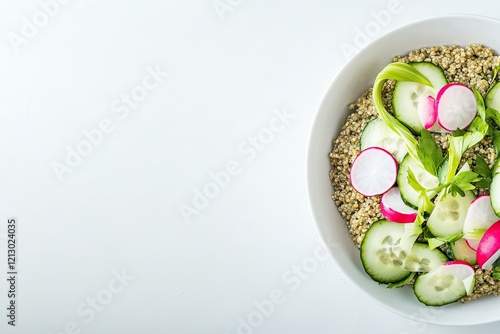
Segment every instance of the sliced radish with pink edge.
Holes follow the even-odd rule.
[[[471,239],[466,239],[466,243],[469,248],[471,248],[471,250],[477,251],[478,243],[479,245],[479,240]]]
[[[455,131],[457,128],[462,130],[468,127],[477,114],[477,102],[472,90],[466,86],[458,83],[452,83],[446,85],[439,90],[436,97],[436,107],[438,115],[438,122],[441,127],[449,131]]]
[[[398,223],[410,223],[414,222],[417,216],[417,210],[414,209],[405,204],[401,196],[400,191],[398,187],[393,187],[382,195],[380,201],[381,212],[384,217],[390,221]]]
[[[428,129],[429,132],[440,133],[449,133],[452,132],[445,129],[440,126],[437,120],[436,121],[432,127]]]
[[[419,103],[417,109],[420,120],[425,129],[431,132],[440,133],[448,133],[450,132],[439,125],[438,120],[438,114],[436,104],[436,100],[432,96],[428,96],[422,99]]]
[[[350,182],[353,188],[359,193],[366,197],[383,194],[387,191],[395,184],[398,170],[398,165],[396,160],[391,153],[379,147],[369,147],[358,154],[351,167],[350,174]]]
[[[475,285],[475,279],[474,270],[472,266],[466,262],[462,261],[449,261],[435,268],[429,272],[421,275],[417,277],[414,283],[414,292],[419,301],[429,306],[441,306],[455,302],[473,292]]]
[[[475,282],[475,271],[472,265],[465,261],[457,260],[454,261],[450,261],[443,264],[442,266],[445,267],[452,272],[452,273],[463,281],[467,294],[467,296],[471,294],[474,288]]]
[[[419,101],[417,111],[418,111],[418,115],[422,124],[427,131],[436,123],[437,119],[437,110],[435,100],[432,96],[428,96],[423,98]]]
[[[500,256],[500,221],[498,221],[488,228],[483,236],[480,241],[477,250],[477,261],[480,268],[488,270],[492,268],[494,263]]]
[[[468,246],[474,250],[477,250],[478,245],[480,239],[475,239],[471,237],[468,237],[468,234],[478,230],[486,230],[497,221],[500,219],[494,212],[493,208],[492,208],[490,195],[485,194],[479,196],[472,201],[467,213],[464,223],[463,230],[466,240]]]

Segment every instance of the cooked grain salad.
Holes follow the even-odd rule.
[[[379,117],[372,95],[372,87],[361,94],[359,98],[348,106],[350,111],[340,132],[333,142],[333,147],[330,153],[331,167],[329,176],[333,189],[332,198],[346,223],[348,232],[355,245],[359,248],[368,230],[373,223],[384,218],[381,213],[380,202],[380,195],[365,197],[352,188],[350,181],[350,169],[355,159],[360,152],[360,138],[363,130],[369,121]],[[429,62],[441,67],[449,83],[459,83],[477,90],[484,98],[492,86],[500,81],[495,70],[500,65],[500,57],[491,49],[478,43],[465,46],[456,45],[429,47],[413,51],[406,55],[393,57],[393,62],[411,63],[416,62]],[[472,293],[459,299],[462,303],[488,295],[500,295],[500,279],[494,279],[492,270],[483,270],[475,264],[476,283]],[[468,160],[471,170],[475,170],[477,155],[481,155],[491,169],[496,159],[496,151],[492,143],[491,137],[487,136],[483,140],[469,149],[461,158],[460,167]],[[395,84],[395,80],[387,80],[383,86],[382,95],[384,105],[389,113],[394,114],[392,103]],[[449,142],[445,133],[432,133],[432,136],[445,153],[448,148]],[[477,188],[472,190],[476,196],[489,191]],[[408,281],[411,286],[415,279]]]

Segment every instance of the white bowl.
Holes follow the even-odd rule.
[[[464,46],[474,43],[479,43],[489,47],[496,51],[500,51],[500,40],[496,34],[500,29],[500,20],[483,17],[464,15],[435,17],[416,22],[397,29],[375,40],[353,57],[340,71],[327,90],[317,112],[310,135],[307,159],[307,177],[309,201],[320,237],[335,263],[344,275],[370,296],[391,311],[413,320],[442,325],[467,325],[482,324],[500,320],[500,297],[490,296],[463,304],[459,302],[438,308],[428,307],[419,302],[410,288],[396,289],[390,290],[372,280],[365,272],[360,261],[359,251],[354,245],[348,234],[346,226],[331,198],[333,190],[329,180],[330,161],[328,154],[332,148],[332,139],[337,136],[348,113],[347,105],[355,100],[372,85],[376,76],[391,60],[393,56],[406,54],[410,51],[424,47],[456,44]]]

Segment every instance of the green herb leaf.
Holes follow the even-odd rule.
[[[500,127],[500,112],[493,108],[489,107],[486,110],[486,118],[488,119],[492,119],[496,125]]]
[[[418,204],[418,212],[422,217],[423,218],[425,212],[427,213],[431,213],[434,209],[435,205],[431,202],[426,190],[422,190],[419,195]]]
[[[481,228],[479,229],[475,229],[465,234],[464,237],[468,239],[480,240],[482,238],[485,233],[487,229],[485,228]]]
[[[484,137],[488,129],[487,123],[481,120],[481,118],[476,117],[472,124],[475,130],[470,132],[466,132],[463,136],[448,136],[449,146],[448,152],[449,156],[448,170],[447,170],[445,182],[448,183],[454,178],[456,170],[465,151],[482,140]]]
[[[481,155],[477,155],[476,158],[475,170],[477,174],[483,177],[487,178],[491,178],[491,171],[488,165],[485,160]]]
[[[494,71],[493,76],[490,82],[491,84],[494,80],[495,81],[496,78],[499,70],[500,70],[500,65],[499,65],[495,67]]]
[[[408,183],[412,188],[418,192],[425,191],[425,188],[420,184],[411,168],[408,168]]]
[[[432,238],[428,239],[429,248],[432,250],[439,247],[440,246],[446,242],[441,240],[440,240],[436,238]]]
[[[448,159],[448,155],[446,155],[443,159],[439,166],[437,168],[437,176],[440,184],[442,184],[446,183],[446,176],[448,168],[449,161]]]
[[[492,274],[493,278],[498,279],[500,279],[500,266],[494,266],[492,272]]]
[[[429,244],[429,248],[433,249],[438,247],[446,243],[453,243],[458,240],[462,238],[464,235],[463,233],[458,233],[460,234],[456,234],[445,237],[435,237],[428,240]]]
[[[423,232],[423,236],[425,240],[430,240],[428,239],[434,238],[434,236],[427,227],[428,226],[425,226],[422,228]]]
[[[386,286],[390,289],[395,288],[400,288],[407,285],[414,277],[416,273],[414,272],[412,272],[408,277],[399,282],[394,283],[390,283]]]
[[[474,190],[477,187],[471,183],[479,182],[481,179],[478,174],[469,170],[467,171],[463,171],[458,174],[453,178],[448,187],[448,192],[452,194],[452,196],[456,196],[458,194],[463,197],[466,191]]]
[[[417,148],[417,153],[420,160],[427,171],[432,175],[437,176],[437,168],[443,160],[443,156],[442,151],[437,145],[435,141],[430,132],[426,130],[422,130],[421,135],[418,141]]]
[[[491,184],[492,179],[490,178],[482,178],[481,180],[475,183],[476,188],[487,189],[489,189]]]
[[[475,170],[477,174],[481,176],[481,180],[477,181],[474,185],[478,188],[489,189],[492,179],[492,174],[490,169],[484,158],[480,155],[477,155],[476,158]]]
[[[500,130],[494,129],[492,127],[492,135],[491,133],[494,149],[495,147],[496,156],[498,157],[500,154]]]
[[[477,182],[480,179],[478,174],[474,172],[470,171],[464,171],[462,172],[461,172],[455,176],[452,182],[457,184],[458,185],[465,185],[471,183]]]
[[[449,243],[455,243],[453,242],[457,241],[463,237],[464,235],[463,233],[459,233],[454,235],[448,236],[445,238],[440,239],[443,240],[444,240]]]
[[[486,119],[486,110],[484,100],[482,96],[479,91],[475,88],[473,86],[472,90],[476,99],[477,107],[477,112],[479,116],[484,122]]]

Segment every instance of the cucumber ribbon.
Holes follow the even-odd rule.
[[[417,164],[421,167],[425,169],[417,153],[417,141],[411,132],[397,119],[387,111],[383,103],[382,94],[383,87],[385,82],[390,79],[398,81],[410,81],[433,87],[432,86],[431,82],[420,72],[410,65],[402,62],[395,62],[387,65],[376,77],[372,93],[375,107],[379,115],[388,126],[401,137],[407,148],[408,152]]]

